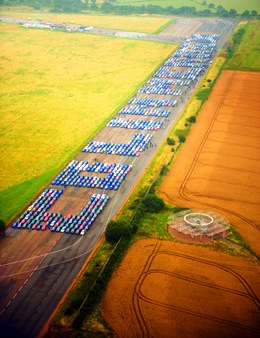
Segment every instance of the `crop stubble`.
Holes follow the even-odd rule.
[[[164,181],[160,189],[160,193],[167,202],[177,205],[214,211],[223,215],[239,230],[255,251],[259,254],[260,186],[259,176],[260,172],[260,132],[260,122],[258,118],[260,103],[258,92],[260,81],[259,73],[253,72],[239,72],[225,71],[221,76],[208,100],[199,114],[196,124],[192,130],[177,160]]]

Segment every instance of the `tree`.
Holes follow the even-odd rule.
[[[113,221],[110,221],[106,229],[105,233],[105,237],[108,242],[116,243],[121,238],[130,238],[134,231],[133,227],[129,222],[125,221],[119,221],[121,220],[116,221],[112,220]]]
[[[98,8],[97,3],[96,5],[96,0],[91,0],[91,9],[93,10],[97,10]]]
[[[167,144],[170,145],[175,145],[175,140],[172,138],[168,137],[167,140]]]
[[[249,11],[247,10],[246,10],[242,13],[242,17],[249,17],[250,15]]]
[[[234,9],[230,9],[229,14],[231,15],[229,16],[236,17],[237,15],[237,11]]]
[[[211,13],[210,9],[206,9],[202,11],[200,11],[197,13],[201,16],[210,16],[211,14]]]
[[[186,141],[186,137],[182,134],[180,134],[179,136],[178,134],[179,141],[180,143],[184,143]]]
[[[0,235],[2,238],[5,234],[6,228],[6,224],[1,218],[0,221]]]
[[[144,206],[145,207],[145,211],[153,213],[156,213],[160,211],[164,208],[164,201],[159,197],[153,194],[149,194],[143,199],[142,203]]]
[[[194,116],[190,116],[190,117],[186,119],[189,123],[195,123],[196,121],[196,117]]]

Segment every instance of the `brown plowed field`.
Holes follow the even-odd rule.
[[[260,269],[245,259],[231,256],[208,248],[170,242],[162,242],[155,240],[143,240],[134,244],[113,277],[105,294],[101,307],[101,311],[105,319],[114,332],[116,337],[154,337],[158,338],[191,337],[210,338],[229,337],[260,337]],[[236,227],[256,252],[260,254],[259,222],[260,218],[260,98],[259,94],[260,82],[260,73],[224,71],[199,116],[175,163],[161,186],[160,193],[167,202],[177,205],[197,209],[211,210],[224,216]]]
[[[115,333],[114,337],[130,338],[135,337],[177,338],[194,337],[206,338],[233,337],[257,337],[260,333],[260,269],[243,258],[233,257],[223,253],[214,251],[208,248],[197,247],[185,244],[154,240],[141,240],[134,244],[129,251],[110,282],[101,306],[101,311],[105,319]]]
[[[169,203],[190,208],[211,210],[226,217],[230,222],[243,236],[260,256],[260,230],[259,226],[260,218],[260,120],[259,116],[260,108],[260,97],[259,93],[260,83],[260,73],[252,72],[224,71],[219,79],[210,96],[199,115],[196,124],[192,130],[177,159],[163,183],[160,189],[161,196]]]

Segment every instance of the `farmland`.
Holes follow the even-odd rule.
[[[247,281],[259,295],[259,283],[255,277],[259,276],[259,269],[243,258],[234,257],[205,248],[195,247],[190,245],[152,239],[136,241],[127,253],[123,262],[114,274],[101,305],[101,312],[107,322],[112,329],[115,337],[131,337],[150,336],[163,338],[168,337],[218,337],[225,337],[228,331],[228,337],[252,337],[259,332],[259,326],[252,313],[258,313],[257,306],[254,302],[254,296],[246,292],[243,282]]]
[[[130,17],[109,15],[109,16],[102,15],[70,14],[58,14],[45,12],[41,13],[33,12],[26,12],[5,11],[1,12],[1,16],[12,17],[17,17],[23,19],[28,18],[35,19],[40,17],[42,21],[50,21],[60,23],[65,23],[70,24],[74,23],[78,25],[85,25],[98,27],[103,28],[117,29],[121,30],[138,32],[147,33],[154,33],[160,29],[163,26],[170,22],[170,19],[166,17]]]
[[[171,336],[175,337],[205,336],[224,336],[228,333],[229,337],[255,337],[259,331],[259,325],[252,315],[251,319],[244,314],[238,322],[239,315],[253,312],[259,319],[259,308],[253,311],[254,303],[245,309],[246,303],[225,293],[213,291],[224,281],[229,284],[228,288],[231,293],[236,292],[238,285],[236,281],[216,270],[217,266],[229,273],[235,274],[235,267],[239,266],[238,279],[242,277],[242,271],[249,270],[252,277],[243,276],[252,287],[258,302],[260,289],[259,283],[253,284],[259,277],[259,267],[250,262],[247,268],[243,267],[243,259],[222,254],[209,248],[201,248],[174,242],[158,240],[153,242],[138,240],[130,249],[111,280],[101,305],[101,312],[109,326],[117,336],[150,335],[160,337]],[[259,179],[259,124],[256,118],[260,105],[258,92],[259,84],[259,72],[224,71],[199,114],[196,124],[191,130],[186,142],[174,162],[159,189],[160,196],[171,205],[201,209],[214,210],[227,216],[232,224],[250,244],[259,256]],[[146,233],[152,234],[154,225],[160,226],[161,214],[150,220],[150,227],[146,224]],[[202,259],[194,265],[196,272],[185,263],[201,254]],[[202,279],[203,283],[210,280],[209,288],[199,291]],[[249,46],[248,55],[255,46],[253,41]],[[245,67],[246,58],[242,58],[241,65]],[[148,179],[144,179],[141,184],[149,184]],[[225,268],[226,262],[229,266],[229,272]],[[182,285],[183,281],[189,281],[187,285]],[[205,266],[201,266],[205,263],[215,267]],[[216,299],[221,301],[217,306]],[[157,297],[159,289],[161,295]],[[204,302],[202,298],[207,294]],[[195,103],[196,98],[190,102]],[[238,313],[232,311],[236,308]]]
[[[1,89],[1,143],[3,151],[1,153],[1,217],[7,220],[23,206],[73,155],[115,112],[129,97],[162,61],[174,50],[174,46],[157,43],[136,41],[97,36],[33,30],[27,30],[15,25],[1,24],[1,70],[2,74]]]
[[[155,240],[137,241],[126,256],[119,268],[114,274],[103,300],[101,311],[110,327],[118,336],[149,335],[153,335],[165,337],[172,333],[172,327],[177,336],[183,335],[189,337],[195,332],[199,333],[205,332],[213,337],[226,334],[226,327],[230,336],[237,337],[243,333],[243,337],[250,337],[250,333],[259,331],[259,326],[255,319],[259,312],[259,267],[245,258],[239,258],[220,253],[210,248],[203,248],[193,245],[186,245],[175,240],[161,241],[166,238],[166,217],[157,220],[157,214],[150,218],[146,217],[145,232],[142,223],[135,238],[146,236],[149,232],[149,228],[161,228],[160,231],[154,231]],[[74,44],[70,44],[73,54],[62,54],[63,58],[59,59],[60,64],[64,61],[67,66],[66,71],[57,64],[54,73],[57,79],[56,88],[60,89],[57,95],[64,100],[63,109],[67,108],[73,112],[74,118],[79,116],[66,96],[67,93],[72,94],[72,100],[78,101],[82,104],[84,94],[81,90],[81,86],[87,84],[80,81],[78,72],[74,70],[74,76],[70,78],[68,70],[74,63],[67,63],[67,59],[75,54]],[[59,281],[60,274],[63,267],[68,267],[69,273],[75,266],[74,262],[52,266],[53,260],[47,256],[44,271],[41,276],[39,270],[34,274],[39,277],[41,289],[37,296],[46,298],[45,291],[47,286],[46,294],[50,297],[52,290],[51,278],[55,277]],[[233,106],[241,96],[241,82],[238,81],[231,94],[235,93],[235,99],[231,102]],[[70,252],[65,250],[69,241],[73,242],[73,235],[68,239],[65,235],[59,243],[64,251],[64,258]],[[73,82],[77,92],[67,88],[58,78],[63,74],[66,82]],[[73,187],[67,187],[66,195],[73,195],[73,202],[79,208],[78,201]],[[50,94],[46,91],[52,89],[40,86],[35,88],[38,96]],[[25,245],[31,248],[28,239],[33,236],[39,242],[39,232],[29,232],[25,237],[28,241]],[[231,116],[225,115],[224,111],[217,123],[224,124],[229,122]],[[257,73],[254,80],[255,86],[251,84],[250,89],[254,95],[253,100],[258,104],[254,89],[258,85]],[[70,131],[69,126],[58,142],[63,143]],[[218,145],[221,140],[225,139],[224,131],[228,128],[223,128],[223,138],[213,139],[213,143]],[[33,326],[33,319],[37,324],[38,308],[29,323]],[[191,133],[189,137],[196,148],[196,137]],[[96,77],[101,79],[95,72],[90,79],[96,84]],[[178,172],[185,173],[185,168],[181,162]],[[23,75],[23,67],[20,66],[16,75]],[[74,127],[71,120],[71,125],[74,129],[74,133],[78,133],[80,126]],[[29,120],[25,119],[26,114],[22,114],[25,121],[24,126],[30,125]],[[237,132],[231,135],[241,139],[244,137]],[[214,161],[214,152],[210,151],[208,157]],[[46,80],[48,71],[42,71],[42,77]],[[109,45],[103,44],[108,50],[108,59],[113,54],[109,52]],[[214,71],[207,74],[211,79],[215,77]],[[97,56],[107,60],[107,54],[101,54]],[[17,235],[18,243],[23,240],[23,236]],[[108,70],[104,74],[104,79],[108,81]],[[198,120],[195,127],[201,127],[201,120]],[[190,158],[193,151],[181,159]],[[249,79],[242,76],[244,85]],[[112,115],[108,115],[102,118],[107,121]],[[46,46],[46,48],[54,48],[55,53],[56,44],[52,46]],[[234,123],[236,132],[240,123]],[[58,252],[53,251],[54,257],[58,258]],[[114,68],[112,68],[112,74],[119,80],[116,76]],[[249,195],[244,185],[242,191]],[[95,96],[95,100],[102,100],[102,97]],[[52,118],[48,122],[48,127],[52,125]],[[27,86],[22,94],[26,97]],[[89,126],[80,119],[85,128]],[[171,182],[166,188],[172,190]],[[236,80],[239,80],[240,74],[236,74]],[[204,165],[205,172],[210,165]],[[237,119],[241,117],[241,110],[238,117],[233,113]],[[247,179],[244,171],[243,182]],[[64,118],[69,119],[70,115],[66,114]],[[67,159],[64,152],[63,153],[63,160]],[[24,251],[25,256],[32,254]],[[37,121],[37,129],[39,123],[45,119]],[[18,311],[22,312],[22,307],[18,307]],[[8,238],[8,241],[13,242],[13,238]],[[94,263],[95,268],[99,268],[98,264]],[[176,204],[175,197],[171,203]],[[28,66],[27,70],[30,77],[30,70]],[[35,111],[33,116],[31,113],[31,119],[34,119]],[[251,148],[250,155],[255,151]],[[209,177],[205,174],[204,181]],[[16,252],[19,254],[19,244]],[[40,65],[45,64],[42,59]],[[50,142],[46,146],[51,148]],[[84,323],[84,330],[88,323]],[[33,69],[37,66],[32,63]],[[84,75],[88,74],[85,68]],[[148,76],[142,73],[143,78]],[[97,86],[96,92],[101,89]],[[152,66],[156,68],[157,62]],[[57,102],[62,105],[62,100]],[[204,134],[202,129],[199,134]],[[47,170],[42,175],[48,174]],[[77,44],[83,42],[77,40]],[[94,40],[96,44],[100,40]],[[130,76],[130,72],[124,75]],[[235,107],[235,113],[239,109]],[[114,66],[111,61],[110,67]],[[27,109],[31,108],[28,103]],[[59,116],[63,117],[62,111]],[[253,114],[252,120],[256,119]],[[254,203],[253,197],[250,202]],[[5,58],[6,62],[10,56]],[[87,297],[84,295],[81,300]],[[82,54],[86,50],[81,50]],[[45,89],[45,94],[41,91]],[[88,100],[85,95],[84,100]],[[219,130],[215,130],[218,135]],[[78,254],[80,250],[76,248]],[[93,49],[95,45],[93,41]],[[135,91],[135,87],[131,94]]]
[[[259,231],[258,227],[259,219],[259,163],[259,152],[258,148],[259,138],[259,125],[257,117],[260,106],[258,91],[260,78],[259,73],[255,72],[224,71],[221,75],[211,94],[199,114],[197,124],[192,130],[176,162],[169,172],[160,188],[160,193],[167,202],[192,208],[204,208],[216,211],[226,216],[234,227],[239,231],[259,256]]]

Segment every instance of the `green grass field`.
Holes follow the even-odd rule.
[[[172,45],[101,36],[27,29],[16,25],[0,24],[1,48],[0,54],[1,80],[0,88],[1,102],[1,129],[0,140],[1,144],[0,167],[1,184],[0,189],[0,217],[6,221],[23,207],[55,174],[116,112],[174,49]]]
[[[116,4],[125,5],[141,6],[142,5],[158,5],[162,7],[173,6],[171,7],[178,8],[184,6],[195,7],[200,10],[201,9],[203,9],[203,5],[199,3],[201,1],[184,0],[131,0],[117,0]]]
[[[246,25],[245,32],[242,38],[242,40],[238,48],[235,52],[231,60],[228,61],[226,68],[230,69],[253,70],[260,71],[260,20],[256,21],[253,21]]]
[[[206,2],[207,6],[203,5],[203,0],[196,0],[198,1],[192,0],[144,0],[146,1],[140,0],[117,0],[117,4],[124,5],[122,4],[129,5],[137,6],[146,5],[159,5],[163,7],[171,6],[177,8],[184,6],[194,7],[198,10],[203,10],[208,8],[207,4],[214,4],[216,9],[220,5],[224,7],[224,8],[228,10],[233,9],[237,10],[238,13],[242,13],[246,10],[255,10],[260,14],[260,0],[249,0],[245,1],[237,0],[207,0]],[[214,9],[211,10],[214,11]]]

